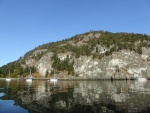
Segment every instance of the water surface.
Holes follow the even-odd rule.
[[[27,82],[24,80],[11,80],[10,82],[6,82],[4,79],[0,79],[0,113],[150,113],[150,81],[143,82],[139,82],[135,80],[127,81],[123,80],[109,81],[59,81],[51,83],[50,81],[46,80],[34,80],[31,82]]]

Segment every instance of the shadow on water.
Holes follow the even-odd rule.
[[[19,106],[30,113],[149,113],[150,111],[150,82],[148,81],[144,82],[140,82],[132,80],[126,80],[104,81],[58,81],[55,83],[51,83],[50,81],[42,80],[35,80],[30,83],[27,82],[23,80],[13,80],[9,83],[5,81],[1,80],[0,81],[0,96],[1,102],[12,101],[8,103],[14,102],[12,108],[13,110],[15,106]]]

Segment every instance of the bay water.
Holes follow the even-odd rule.
[[[33,80],[29,82],[23,79],[12,79],[11,81],[7,81],[4,79],[0,79],[0,113],[150,113],[150,81],[145,81],[141,82],[136,80],[116,80],[112,81],[108,80],[90,81],[63,81],[51,82],[48,80]]]

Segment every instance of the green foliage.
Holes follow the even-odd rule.
[[[45,77],[46,78],[48,78],[49,74],[48,70],[46,70]]]
[[[106,51],[105,54],[107,56],[111,55],[111,52],[110,51]]]
[[[22,75],[24,73],[28,73],[29,75],[31,69],[31,73],[32,73],[36,72],[36,68],[34,66],[32,67],[25,66],[27,67],[23,69],[24,68],[20,68],[22,69],[22,73],[19,75]]]
[[[36,72],[36,68],[34,67],[30,67],[26,66],[26,68],[22,68],[20,63],[17,61],[14,62],[8,63],[8,64],[1,67],[0,68],[0,74],[4,75],[3,76],[3,77],[7,77],[10,70],[11,76],[12,77],[18,77],[16,76],[21,75],[25,73],[29,73],[30,72],[30,68],[32,73]]]
[[[61,62],[60,58],[58,58],[57,54],[55,54],[52,56],[53,64],[52,62],[52,67],[54,70],[63,71],[68,71],[68,74],[70,74],[74,73],[74,67],[73,69],[74,62],[75,61],[70,59],[72,58],[69,58],[68,54],[67,57],[63,60]],[[52,70],[51,73],[52,74],[55,72]]]
[[[0,74],[0,78],[3,78],[3,74]]]
[[[96,54],[97,52],[96,57],[97,58],[99,58],[99,56],[102,56],[101,53],[97,53],[99,52],[99,47],[98,49],[97,45],[101,45],[106,47],[109,48],[111,44],[115,46],[112,49],[111,47],[109,52],[108,50],[105,54],[106,56],[111,55],[112,52],[117,51],[124,49],[128,49],[132,51],[134,50],[136,52],[141,53],[140,49],[141,47],[150,46],[147,42],[148,41],[150,40],[149,37],[149,36],[141,34],[127,33],[113,33],[105,31],[91,31],[83,34],[80,34],[76,35],[73,37],[60,41],[54,43],[54,42],[49,43],[45,44],[39,46],[33,50],[28,52],[25,56],[25,58],[28,56],[32,55],[32,54],[35,50],[46,49],[57,54],[60,53],[64,53],[69,51],[73,53],[73,55],[77,58],[81,56],[82,55],[90,56],[91,55],[96,55],[91,51],[95,50]],[[42,54],[37,55],[35,59],[38,61],[41,57],[41,56],[45,54],[46,53],[42,53]],[[141,42],[140,46],[136,47],[136,46],[134,43],[138,41],[142,41]],[[84,38],[84,37],[88,37],[89,40],[85,41]],[[79,46],[77,45],[79,42],[84,43],[86,44],[80,44]],[[96,37],[96,34],[102,34],[98,37]],[[71,41],[71,43],[67,43],[70,41]],[[142,42],[145,40],[146,42]],[[75,45],[71,44],[74,43]],[[90,36],[90,37],[88,36],[89,34]],[[134,49],[137,48],[139,49]]]
[[[3,74],[3,77],[6,77],[8,74],[10,70],[10,73],[14,73],[18,74],[18,73],[17,69],[20,68],[20,64],[16,61],[15,62],[7,63],[9,64],[5,65],[4,66],[0,68],[0,74]]]

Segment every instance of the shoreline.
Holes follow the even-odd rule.
[[[125,81],[130,80],[138,80],[135,78],[126,79],[124,78],[114,78],[116,79],[112,78],[114,79],[108,78],[57,78],[58,81],[78,81],[76,80],[83,81],[95,81],[108,80],[112,81],[119,80],[127,80]],[[50,80],[50,78],[32,78],[32,80]],[[17,80],[15,79],[22,80],[26,80],[26,78],[10,78],[13,80]],[[147,80],[150,80],[150,78],[147,78]],[[7,79],[5,78],[0,78],[1,79]]]

